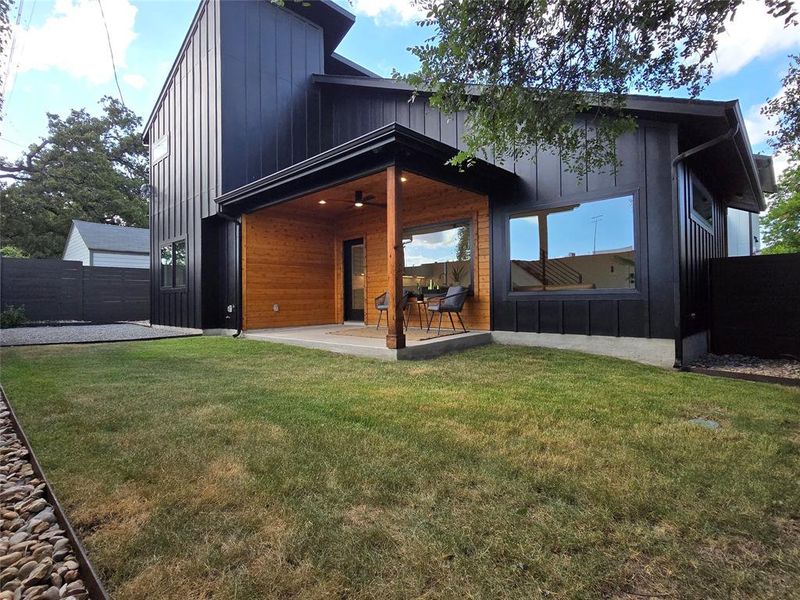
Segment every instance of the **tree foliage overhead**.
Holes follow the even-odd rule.
[[[763,254],[800,253],[800,152],[796,152],[792,157],[789,165],[782,175],[779,184],[779,190],[771,199],[767,215],[762,218],[761,222],[763,229],[763,239],[765,246]]]
[[[415,0],[428,14],[422,24],[434,27],[434,34],[427,42],[410,50],[420,59],[420,70],[407,78],[416,88],[433,91],[432,103],[449,114],[467,110],[466,152],[460,153],[453,162],[467,161],[483,148],[492,146],[497,154],[517,159],[540,147],[562,153],[579,173],[616,164],[615,140],[635,125],[624,112],[625,95],[632,92],[657,94],[667,90],[687,89],[694,97],[709,83],[718,37],[744,0],[505,0],[490,2],[483,0]],[[792,0],[763,0],[764,10],[793,27],[798,21]],[[589,131],[574,126],[578,115],[589,115]]]
[[[37,144],[33,144],[21,158],[13,162],[0,159],[0,179],[6,180],[0,192],[0,236],[3,245],[12,245],[35,257],[61,256],[72,218],[94,222],[143,227],[148,225],[148,157],[146,148],[141,141],[142,119],[116,99],[105,97],[101,100],[102,114],[94,117],[84,109],[71,111],[65,118],[48,113],[48,134]]]
[[[782,80],[782,93],[769,101],[762,111],[766,116],[775,118],[777,123],[776,129],[768,134],[773,137],[773,144],[776,148],[789,154],[800,156],[800,55],[791,55],[788,71]]]

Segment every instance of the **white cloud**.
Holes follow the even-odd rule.
[[[57,69],[94,84],[106,83],[114,77],[104,23],[97,0],[56,0],[51,15],[38,27],[32,27],[27,31],[18,31],[17,46],[13,60],[18,66],[18,74],[27,71]],[[137,10],[129,0],[103,0],[103,8],[117,68],[122,70],[126,65],[127,51],[136,36],[134,25]]]
[[[122,76],[123,81],[135,89],[141,89],[148,83],[144,76],[134,73],[128,73]]]
[[[755,59],[769,56],[795,48],[800,47],[800,26],[784,28],[783,19],[769,16],[762,0],[746,0],[737,10],[734,20],[728,24],[725,32],[720,36],[715,62],[715,75],[719,78],[735,74]]]
[[[777,180],[779,180],[782,174],[789,164],[789,155],[784,152],[774,155],[773,156],[773,166],[775,174]]]
[[[749,140],[753,146],[769,141],[769,132],[774,131],[777,127],[776,118],[773,116],[766,116],[761,113],[767,102],[757,105],[753,105],[749,108],[744,116],[745,124]],[[787,89],[781,88],[774,97],[777,98],[782,97]]]
[[[415,6],[412,0],[352,0],[349,4],[343,4],[345,8],[370,17],[380,24],[408,24],[424,18],[425,14],[422,10]]]

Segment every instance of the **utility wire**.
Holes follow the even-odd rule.
[[[118,77],[116,65],[107,22],[104,13],[102,2],[102,0],[97,0],[100,10],[106,34],[108,45],[114,76],[114,78],[121,102],[124,106],[125,104]]]
[[[24,0],[20,0],[18,7],[15,25],[17,26],[11,29],[11,40],[9,50],[7,67],[4,82],[4,89],[9,80],[13,67],[13,63],[14,51],[17,37],[15,33],[18,28],[21,21],[22,13],[24,5]]]
[[[18,49],[19,57],[14,63],[15,44],[17,36],[12,34],[12,41],[8,58],[8,70],[5,78],[3,82],[3,94],[5,97],[5,91],[11,83],[12,80],[16,78],[16,71],[19,67],[20,61],[25,49],[26,43],[27,35],[23,35],[21,44]],[[37,5],[37,0],[33,0],[31,10],[23,30],[24,34],[28,33]],[[10,103],[11,99],[17,86],[13,85],[5,98],[4,96],[3,109],[3,115],[4,117]],[[24,0],[20,0],[16,23],[18,30],[21,20]]]

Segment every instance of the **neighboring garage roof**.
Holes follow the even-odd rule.
[[[75,219],[71,224],[79,233],[85,244],[90,250],[101,251],[149,254],[149,230],[144,228],[124,227],[122,226],[88,222]]]

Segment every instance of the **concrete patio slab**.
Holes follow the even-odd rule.
[[[383,338],[359,337],[351,334],[354,328],[364,328],[362,324],[349,324],[250,330],[243,333],[246,338],[330,351],[343,354],[387,360],[414,360],[427,359],[472,347],[492,343],[491,333],[482,331],[462,333],[425,340],[409,340],[406,348],[399,350],[387,349]],[[335,335],[336,330],[347,331],[345,335]]]
[[[578,351],[624,359],[665,368],[673,368],[675,359],[675,345],[673,340],[661,339],[561,334],[492,331],[493,342],[501,344],[544,347]]]

